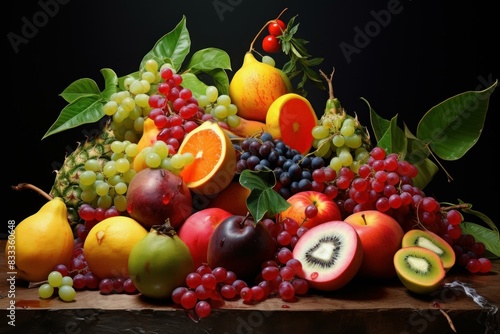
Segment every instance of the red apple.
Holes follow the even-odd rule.
[[[207,263],[207,256],[208,244],[213,232],[220,223],[233,214],[221,208],[206,208],[194,213],[186,219],[177,232],[178,237],[189,247],[194,263],[194,267],[195,269],[204,263]]]
[[[342,219],[340,211],[336,203],[323,193],[316,191],[301,191],[290,196],[286,201],[292,205],[281,213],[281,218],[283,219],[288,217],[297,221],[303,227],[311,228],[325,222],[338,220]],[[317,213],[314,217],[306,218],[306,208],[311,205],[317,207]]]
[[[387,214],[374,210],[367,210],[354,213],[346,217],[344,221],[352,225],[356,230],[360,238],[363,250],[363,261],[361,267],[358,272],[359,276],[378,279],[388,279],[394,277],[396,273],[393,261],[394,255],[400,248],[404,232],[398,222],[392,217]]]

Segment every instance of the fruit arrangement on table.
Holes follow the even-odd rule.
[[[86,78],[73,82],[60,94],[68,103],[44,138],[87,123],[100,123],[100,131],[66,156],[42,209],[15,226],[15,247],[8,240],[5,251],[8,263],[14,250],[17,278],[38,288],[39,298],[52,298],[56,293],[63,301],[77,300],[77,291],[87,289],[103,295],[115,293],[139,294],[156,301],[172,302],[201,318],[208,317],[212,309],[225,301],[241,299],[254,304],[271,297],[291,301],[309,293],[342,289],[355,277],[384,280],[396,277],[413,293],[427,294],[439,289],[452,266],[478,274],[490,272],[492,259],[500,255],[497,227],[486,215],[471,209],[471,204],[441,202],[422,191],[439,169],[430,156],[453,161],[463,156],[479,137],[494,85],[482,91],[465,92],[440,103],[424,115],[415,134],[397,126],[397,118],[384,120],[368,104],[373,134],[342,106],[333,89],[333,76],[316,69],[324,59],[311,57],[306,50],[307,41],[297,37],[298,27],[293,16],[286,25],[281,15],[267,22],[252,42],[241,66],[230,80],[226,72],[231,70],[229,54],[213,47],[195,52],[185,65],[191,47],[185,16],[172,31],[161,38],[141,62],[138,71],[120,78],[110,69],[101,70],[106,84],[102,92],[93,80]],[[307,99],[306,85],[327,91],[324,112],[318,114]],[[281,51],[291,59],[280,70],[271,55]],[[467,125],[453,127],[466,107],[470,115]],[[252,47],[264,30],[269,33],[262,41],[263,56]],[[465,214],[481,219],[482,224],[465,221]],[[43,190],[21,183],[13,188]]]

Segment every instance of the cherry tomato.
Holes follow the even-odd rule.
[[[276,36],[280,36],[282,33],[286,28],[286,27],[285,23],[281,20],[277,19],[268,25],[268,30],[270,34]]]
[[[265,52],[271,53],[275,53],[279,51],[280,51],[281,47],[278,39],[273,35],[268,35],[263,39],[262,43],[262,47]]]

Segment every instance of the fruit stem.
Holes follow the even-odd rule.
[[[325,112],[326,113],[330,113],[337,114],[337,113],[341,114],[344,112],[339,100],[334,96],[333,80],[333,76],[335,71],[335,68],[333,68],[332,73],[328,76],[321,70],[319,70],[320,74],[324,77],[327,82],[329,90],[329,97],[326,103]]]
[[[159,234],[168,236],[172,237],[176,235],[176,232],[174,228],[170,225],[170,221],[168,217],[165,221],[165,223],[161,225],[154,225],[150,228],[153,229]]]
[[[53,199],[50,195],[40,188],[28,183],[19,183],[19,184],[15,186],[11,186],[12,188],[13,189],[18,191],[26,189],[29,189],[33,190],[38,193],[49,201]]]
[[[267,21],[266,23],[260,30],[256,35],[252,41],[250,45],[250,48],[248,52],[252,52],[254,43],[255,43],[258,37],[267,26],[271,23],[275,21],[281,17],[283,13],[288,9],[286,8],[284,9],[283,9],[281,13],[274,19]]]
[[[367,225],[365,214],[362,214],[361,216],[365,225]]]

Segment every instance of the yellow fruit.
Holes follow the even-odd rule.
[[[61,198],[55,197],[42,206],[38,212],[26,218],[18,224],[14,230],[13,239],[9,239],[6,244],[5,253],[8,265],[15,262],[15,269],[9,267],[9,271],[16,271],[19,279],[31,282],[46,280],[48,275],[54,268],[57,264],[64,264],[68,266],[73,254],[74,235],[67,219],[68,215],[66,206]]]
[[[317,116],[313,108],[308,100],[302,96],[294,93],[287,93],[277,98],[269,108],[266,118],[266,130],[276,139],[282,139],[284,143],[294,149],[296,149],[303,154],[307,154],[311,149],[314,139],[312,135],[312,130],[318,123]]]
[[[115,216],[103,220],[96,224],[89,232],[84,243],[84,256],[91,272],[100,279],[118,277],[129,278],[128,265],[128,259],[130,252],[136,243],[146,235],[148,231],[134,219],[123,216]]]
[[[153,120],[149,118],[144,119],[143,133],[138,143],[137,144],[140,153],[145,147],[151,147],[157,139],[157,135],[160,131],[155,125]],[[132,164],[132,168],[137,172],[143,169],[148,167],[145,161],[145,156],[139,153],[134,159]]]
[[[186,135],[178,150],[179,154],[190,153],[194,156],[194,161],[190,164],[184,167],[179,174],[189,189],[194,192],[203,195],[213,195],[218,193],[228,186],[232,180],[236,172],[236,156],[234,147],[227,133],[216,123],[206,121]]]
[[[245,54],[242,66],[234,75],[229,84],[229,94],[232,102],[237,106],[238,110],[237,114],[241,117],[251,120],[265,122],[268,109],[271,104],[280,96],[287,93],[292,92],[292,86],[290,80],[284,72],[270,65],[257,60],[250,51]]]
[[[229,131],[233,134],[237,136],[242,138],[251,137],[255,135],[266,131],[266,125],[264,122],[246,119],[240,116],[240,124],[236,127],[229,127]]]

